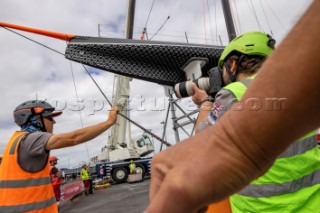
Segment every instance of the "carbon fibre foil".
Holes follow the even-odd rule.
[[[94,67],[117,74],[131,77],[157,83],[159,84],[172,86],[180,82],[185,81],[185,74],[181,69],[189,59],[195,57],[208,58],[208,63],[202,69],[203,76],[207,76],[207,71],[211,68],[217,65],[219,57],[225,47],[194,44],[144,41],[123,39],[117,39],[94,37],[75,37],[68,43],[65,56],[68,59]]]

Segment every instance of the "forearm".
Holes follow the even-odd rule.
[[[205,102],[200,106],[200,110],[197,118],[195,129],[196,135],[199,131],[199,124],[206,119],[207,115],[209,114],[212,109],[212,103],[208,101],[209,102]]]
[[[59,178],[63,177],[62,176],[62,172],[58,171],[60,172],[57,172],[56,176]]]
[[[56,149],[72,146],[86,142],[93,139],[108,129],[114,124],[109,121],[105,121],[93,126],[91,126],[84,128],[68,133],[52,135],[52,136],[49,140],[46,147],[47,150]]]

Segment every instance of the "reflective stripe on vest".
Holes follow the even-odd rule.
[[[320,188],[320,152],[317,147],[316,132],[312,131],[289,146],[276,160],[270,169],[264,175],[253,181],[245,188],[236,194],[230,197],[233,213],[240,212],[297,212],[303,209],[307,212],[314,212],[318,211]],[[245,81],[232,83],[223,88],[231,91],[236,97],[240,101],[251,79],[246,79]]]
[[[56,203],[56,199],[57,198],[53,197],[51,199],[43,201],[31,203],[18,205],[19,206],[0,206],[0,212],[9,213],[24,212],[37,210],[44,209]],[[43,212],[50,212],[45,210],[44,210]],[[41,211],[36,211],[39,212]]]
[[[38,213],[56,213],[58,210],[51,182],[50,173],[50,166],[48,162],[40,172],[28,172],[23,170],[18,163],[18,147],[27,132],[15,132],[8,143],[3,154],[2,164],[0,168],[0,212],[20,212],[35,211]]]
[[[26,180],[0,180],[0,188],[17,188],[26,187],[39,186],[51,183],[51,179],[49,177],[45,177],[43,178],[32,179]]]
[[[313,173],[300,178],[293,181],[279,184],[251,184],[247,187],[238,193],[238,194],[257,198],[266,197],[276,196],[279,195],[292,193],[304,188],[314,186],[312,185],[320,184],[320,169]]]

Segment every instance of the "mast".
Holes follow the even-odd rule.
[[[227,31],[228,33],[229,41],[233,40],[236,36],[235,26],[234,25],[231,12],[229,0],[221,0],[222,6],[223,11],[226,24]]]
[[[126,33],[126,39],[132,39],[133,37],[134,20],[135,10],[135,2],[137,1],[133,0],[128,0],[128,11],[127,16]]]

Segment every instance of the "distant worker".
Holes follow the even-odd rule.
[[[136,169],[136,165],[133,160],[131,160],[129,165],[130,173],[131,174],[135,174]]]
[[[110,111],[108,120],[95,125],[80,129],[72,132],[60,134],[52,134],[55,122],[54,117],[61,115],[62,111],[53,111],[56,109],[46,102],[38,100],[32,100],[21,103],[13,112],[15,123],[22,128],[14,133],[7,145],[3,154],[2,164],[0,168],[0,204],[1,212],[57,212],[58,210],[55,196],[51,182],[49,158],[50,150],[73,146],[80,144],[93,139],[108,129],[116,122],[118,110],[115,106]]]
[[[89,173],[87,169],[87,165],[85,163],[84,165],[83,163],[82,168],[80,175],[81,179],[83,182],[85,189],[85,195],[88,196],[89,194],[90,186]]]
[[[51,180],[54,192],[56,199],[56,200],[59,204],[61,193],[60,188],[62,181],[61,182],[62,175],[61,171],[58,170],[58,168],[56,168],[56,166],[58,159],[56,156],[51,156],[49,157],[50,167],[50,172]]]

